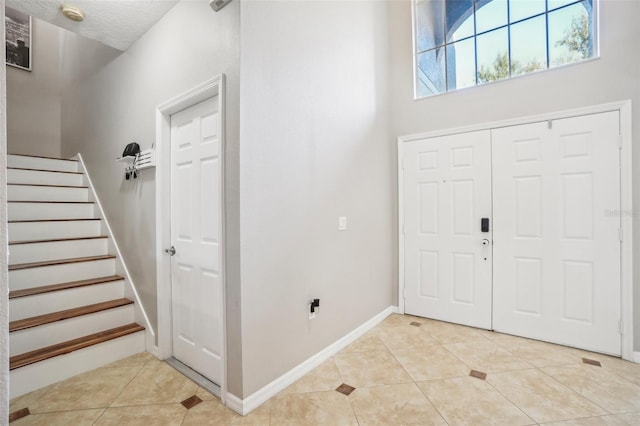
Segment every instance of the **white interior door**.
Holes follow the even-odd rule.
[[[405,242],[405,313],[483,328],[491,329],[491,288],[492,266],[491,232],[481,232],[481,218],[491,219],[491,159],[489,130],[414,141],[406,144],[404,152]]]
[[[173,348],[174,357],[217,384],[222,384],[223,323],[222,316],[221,247],[220,243],[221,223],[221,145],[217,96],[171,116],[171,241],[175,249],[171,267]]]
[[[619,115],[618,111],[492,130],[494,217],[494,329],[499,331],[617,355],[621,352],[620,317],[620,216],[609,212],[619,212],[620,200],[619,151],[618,147]]]

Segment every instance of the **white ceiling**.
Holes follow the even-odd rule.
[[[6,0],[6,6],[13,8],[88,38],[93,39],[120,50],[125,50],[140,37],[175,5],[180,0]],[[60,11],[63,4],[73,5],[83,10],[85,15],[84,22],[74,22],[64,17]]]

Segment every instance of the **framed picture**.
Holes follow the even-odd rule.
[[[5,6],[5,21],[6,43],[6,64],[29,71],[31,71],[31,16],[11,8]]]

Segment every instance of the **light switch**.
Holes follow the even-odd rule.
[[[347,229],[347,220],[346,216],[340,216],[338,219],[338,230],[342,231]]]

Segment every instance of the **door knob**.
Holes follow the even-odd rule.
[[[482,241],[482,245],[484,246],[488,246],[490,245],[490,241],[487,239],[483,239]]]
[[[172,246],[168,249],[164,249],[164,252],[170,255],[170,256],[174,256],[176,253],[175,247],[173,246]]]

